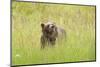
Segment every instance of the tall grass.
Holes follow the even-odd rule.
[[[17,2],[13,1],[12,4],[12,63],[13,65],[34,64],[51,63],[67,62],[84,61],[90,61],[95,60],[95,7],[93,6],[85,6],[67,5],[54,4],[38,3],[33,3],[21,2]],[[41,28],[40,24],[43,22],[47,21],[45,20],[50,20],[55,22],[58,25],[62,27],[66,30],[67,34],[67,39],[65,42],[61,43],[56,43],[55,47],[48,47],[43,50],[40,49],[40,44]]]

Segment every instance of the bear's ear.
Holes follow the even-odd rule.
[[[43,29],[45,25],[42,23],[41,26]]]

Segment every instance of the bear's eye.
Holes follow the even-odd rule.
[[[54,26],[50,27],[52,28],[56,27]]]
[[[49,25],[47,25],[47,28],[49,28]]]

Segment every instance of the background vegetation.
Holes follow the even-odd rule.
[[[12,4],[12,63],[13,65],[36,64],[51,63],[68,62],[85,61],[91,61],[95,60],[95,7],[93,6],[88,6],[70,5],[52,4],[40,3],[22,2],[17,2],[13,1]],[[48,47],[43,50],[40,49],[40,44],[41,28],[40,24],[43,22],[47,21],[45,20],[50,20],[55,22],[58,25],[62,27],[66,30],[67,34],[67,40],[61,44],[62,43],[57,43],[55,47]]]

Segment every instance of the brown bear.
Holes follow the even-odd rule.
[[[54,46],[56,42],[56,40],[60,38],[61,40],[61,38],[66,36],[66,34],[65,30],[61,28],[56,26],[55,24],[51,22],[46,22],[48,23],[42,23],[41,25],[42,29],[41,42],[41,48],[45,48],[45,46],[50,44],[50,45]]]

